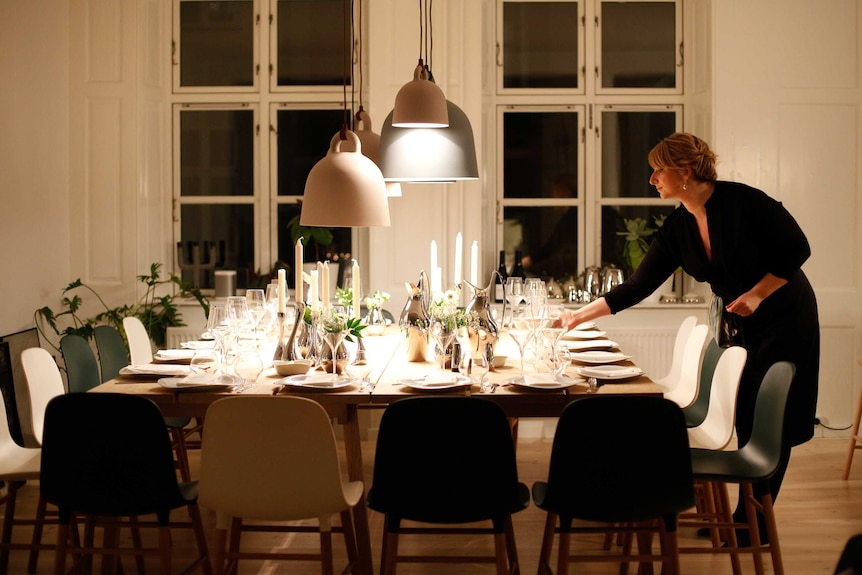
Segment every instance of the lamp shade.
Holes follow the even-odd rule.
[[[379,159],[380,135],[372,131],[372,122],[369,114],[361,106],[355,116],[355,133],[361,143],[361,150],[362,154],[369,158],[379,167]],[[402,197],[402,192],[400,182],[386,182],[387,197]],[[342,142],[342,150],[349,146],[349,142]]]
[[[442,128],[449,125],[449,120],[445,96],[442,90],[433,82],[429,78],[427,70],[420,61],[414,72],[414,78],[400,89],[396,96],[392,121],[395,126],[406,128]]]
[[[379,165],[387,182],[404,182],[449,183],[460,180],[473,180],[479,177],[473,133],[469,119],[459,107],[447,100],[446,102],[450,123],[448,127],[439,129],[413,128],[408,129],[395,127],[392,122],[394,111],[385,120],[381,130]]]
[[[332,138],[329,151],[310,171],[305,185],[300,222],[304,226],[341,227],[379,226],[390,226],[390,220],[386,186],[379,168],[361,153],[361,143],[355,132],[344,130],[347,140],[341,140],[341,131]],[[347,142],[342,150],[342,142]]]

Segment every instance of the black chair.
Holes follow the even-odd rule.
[[[379,428],[372,483],[367,499],[369,508],[385,514],[381,574],[394,575],[397,562],[426,563],[496,563],[498,575],[519,572],[511,515],[529,506],[529,491],[518,479],[514,445],[506,415],[499,406],[480,397],[410,397],[391,404],[383,414]],[[494,556],[438,554],[402,555],[398,553],[400,534],[494,534]],[[493,527],[470,527],[462,524],[489,521]],[[402,525],[403,520],[428,524],[420,527]]]
[[[681,553],[730,553],[735,568],[740,552],[752,553],[756,569],[761,573],[764,553],[771,554],[774,573],[782,575],[783,571],[779,540],[768,481],[778,468],[781,455],[784,417],[788,394],[795,374],[795,364],[784,361],[773,364],[764,376],[756,400],[752,434],[750,440],[736,451],[719,451],[700,449],[691,449],[692,470],[696,481],[706,487],[713,495],[714,512],[687,514],[679,524],[687,526],[703,527],[703,519],[708,519],[714,542],[720,539],[727,540],[727,547],[696,548],[682,548]],[[729,483],[741,484],[748,523],[733,522],[727,487]],[[740,528],[748,530],[750,545],[739,547],[735,530]],[[769,543],[761,541],[757,515],[762,514]],[[759,494],[754,494],[757,483],[759,488]]]
[[[683,408],[683,411],[688,427],[696,427],[702,424],[706,417],[709,405],[713,375],[718,361],[724,350],[717,343],[714,337],[709,337],[707,345],[702,358],[699,377],[699,383],[698,394],[694,402],[690,405]]]
[[[60,340],[60,347],[66,368],[67,384],[67,392],[72,393],[84,393],[97,386],[101,383],[98,363],[88,341],[81,336],[74,334],[66,334]]]
[[[96,548],[89,528],[82,546],[70,550],[87,558],[95,554],[118,557],[122,555],[159,556],[159,573],[171,573],[171,527],[185,526],[193,528],[199,554],[192,567],[202,566],[205,574],[211,573],[201,516],[197,504],[197,483],[178,483],[169,439],[164,427],[164,420],[157,406],[150,400],[133,395],[102,393],[81,393],[57,396],[49,402],[46,412],[42,451],[40,489],[42,498],[58,507],[59,521],[54,573],[64,573],[72,516],[78,514],[85,516],[89,525],[106,527],[106,539],[122,527],[159,528],[158,548],[137,545],[132,549],[114,545]],[[179,523],[170,521],[170,511],[184,507],[192,518],[190,522]],[[139,521],[138,516],[156,515],[156,522]]]
[[[12,390],[14,390],[15,401],[17,408],[14,418],[7,408],[10,425],[17,427],[21,434],[22,441],[21,445],[25,447],[39,447],[39,443],[34,436],[30,414],[30,400],[29,391],[21,359],[22,352],[26,349],[40,346],[38,330],[33,328],[1,336],[0,341],[8,344],[9,356],[11,360],[12,378]],[[8,401],[6,392],[4,390],[4,401]],[[15,430],[12,437],[15,437]]]
[[[851,537],[846,543],[833,575],[862,575],[862,534]]]
[[[550,556],[555,533],[559,533],[558,575],[566,575],[570,562],[620,562],[662,560],[664,573],[680,573],[676,530],[678,514],[695,504],[687,431],[682,411],[673,401],[647,396],[592,396],[569,403],[560,416],[552,448],[548,480],[535,483],[532,488],[533,500],[538,507],[548,512],[541,548],[539,573],[551,573]],[[573,533],[609,533],[624,534],[622,553],[596,552],[572,553],[570,538]],[[661,555],[652,554],[645,544],[649,533],[660,534]],[[631,555],[631,534],[639,534],[639,553]]]
[[[19,446],[24,447],[25,445],[18,412],[18,405],[12,367],[12,357],[10,347],[8,342],[0,341],[0,392],[2,392],[7,423],[10,435],[15,443]]]

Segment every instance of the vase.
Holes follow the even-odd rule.
[[[381,335],[385,329],[387,323],[381,308],[374,307],[372,308],[368,308],[368,313],[362,320],[367,327],[364,332],[369,335]]]

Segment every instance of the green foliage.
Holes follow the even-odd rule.
[[[300,237],[303,239],[303,245],[306,249],[313,248],[315,253],[315,260],[320,260],[319,247],[325,247],[330,245],[334,242],[334,237],[330,228],[324,227],[309,227],[300,225],[300,214],[290,220],[287,225],[291,235],[291,242],[293,246]]]
[[[137,280],[146,286],[145,292],[135,303],[110,308],[93,288],[77,279],[65,287],[62,292],[61,311],[56,312],[47,306],[38,309],[33,313],[36,325],[44,339],[50,342],[45,330],[49,327],[57,337],[61,337],[68,334],[77,334],[88,340],[92,338],[96,326],[104,324],[112,325],[123,334],[122,321],[125,317],[134,316],[140,319],[157,346],[164,347],[167,327],[181,326],[185,325],[178,310],[177,300],[188,297],[194,297],[207,315],[209,310],[209,301],[198,290],[171,272],[166,280],[160,277],[161,263],[152,263],[149,274],[137,276]],[[81,317],[83,299],[76,291],[86,290],[97,299],[103,310],[90,317]],[[174,287],[173,294],[157,295],[160,287],[168,285]]]
[[[624,236],[626,241],[623,250],[623,255],[633,271],[640,265],[646,254],[649,246],[644,238],[652,235],[657,229],[647,227],[647,221],[642,218],[635,218],[633,219],[624,219],[624,221],[627,231],[623,232],[617,232],[617,235]]]

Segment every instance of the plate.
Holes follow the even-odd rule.
[[[527,374],[508,379],[505,382],[514,386],[534,390],[560,390],[568,388],[578,383],[583,383],[585,379],[579,378],[574,378],[562,375],[549,374]]]
[[[181,342],[180,346],[185,349],[193,350],[208,349],[213,349],[215,346],[215,341],[211,340],[195,340],[191,341]]]
[[[159,378],[158,383],[163,387],[177,391],[189,391],[224,390],[239,384],[242,380],[233,376],[193,375],[185,377],[177,377]]]
[[[316,374],[299,374],[290,376],[283,379],[281,383],[285,385],[298,388],[322,390],[330,390],[343,388],[356,382],[355,378],[337,376],[329,374],[314,373]]]
[[[462,375],[457,375],[453,380],[442,380],[437,378],[440,376],[430,375],[419,378],[411,378],[399,380],[402,384],[413,389],[425,391],[429,391],[446,390],[468,386],[472,383],[469,377]]]
[[[570,354],[571,359],[581,362],[591,364],[607,364],[630,359],[630,356],[618,352],[614,352],[599,350],[587,351],[575,352]]]
[[[191,360],[197,350],[191,349],[165,349],[163,350],[158,350],[154,355],[154,359],[161,361],[176,361]]]
[[[577,325],[572,329],[577,330],[592,330],[597,329],[597,324],[593,321],[588,321]]]
[[[603,349],[608,349],[619,348],[618,343],[610,340],[579,340],[577,341],[566,341],[561,344],[568,348],[571,351],[581,351]]]
[[[129,365],[120,369],[120,375],[148,375],[171,376],[184,376],[191,373],[190,367],[186,365],[164,364],[151,364]]]
[[[609,380],[624,379],[640,376],[643,372],[641,368],[629,366],[609,365],[598,365],[596,366],[582,367],[577,370],[580,375],[586,377],[594,377],[598,379],[605,379]]]
[[[606,336],[608,332],[592,329],[594,330],[584,330],[572,329],[562,335],[560,339],[567,340],[577,340],[598,339]]]

